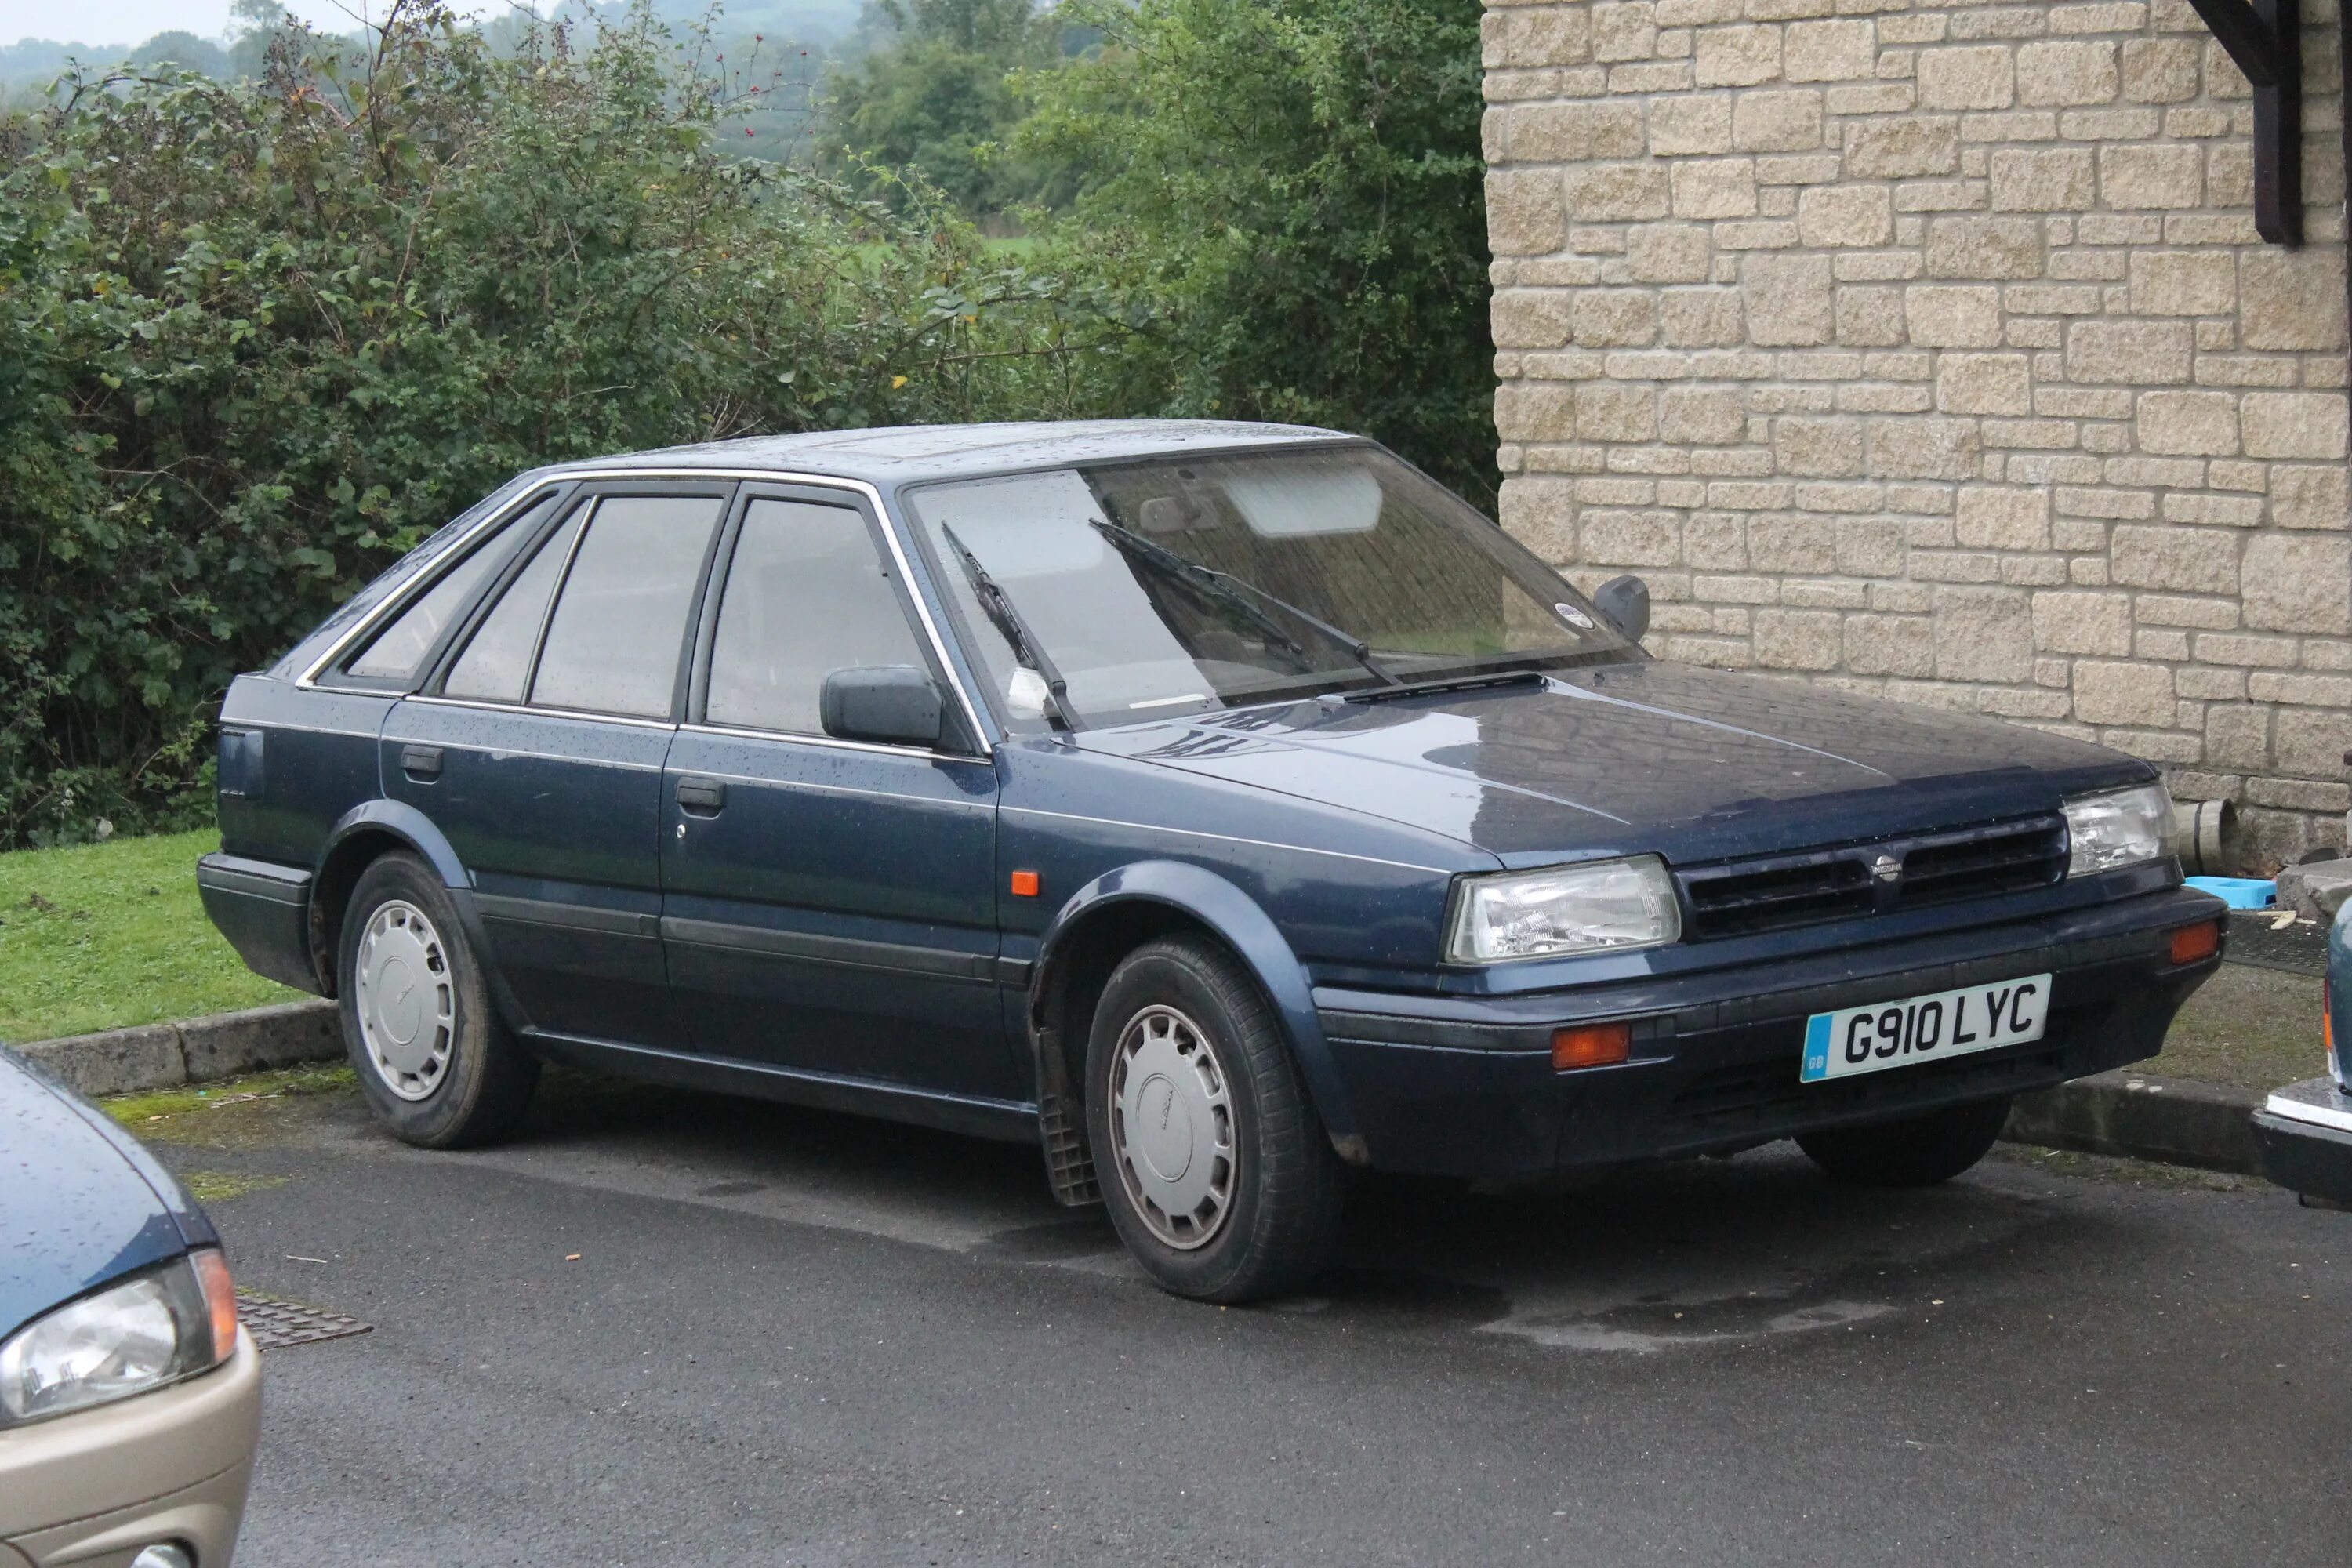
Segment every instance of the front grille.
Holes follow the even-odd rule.
[[[2047,887],[2063,879],[2068,848],[2063,818],[2054,815],[1891,840],[1881,840],[1680,869],[1677,873],[1688,914],[1685,935],[1696,940],[1748,934]]]

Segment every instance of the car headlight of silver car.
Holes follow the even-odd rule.
[[[0,1344],[0,1426],[38,1420],[130,1397],[209,1370],[229,1357],[236,1346],[236,1320],[233,1284],[219,1250],[205,1247],[59,1307],[30,1323]]]
[[[1680,913],[1671,877],[1659,858],[1646,856],[1525,872],[1465,878],[1457,886],[1445,956],[1453,963],[1483,963],[1523,958],[1634,950],[1674,942],[1680,938]]]
[[[2069,834],[2070,854],[2067,875],[2072,878],[2123,868],[2160,859],[2169,853],[2170,800],[2166,787],[2161,783],[2076,797],[2066,802],[2063,808]]]

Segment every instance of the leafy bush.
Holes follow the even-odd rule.
[[[1475,0],[1075,0],[1044,22],[1021,0],[908,0],[906,70],[867,69],[870,142],[914,164],[856,169],[857,186],[732,153],[749,108],[740,79],[700,71],[648,14],[582,37],[557,27],[490,42],[426,0],[397,0],[363,49],[284,25],[257,79],[224,83],[187,75],[68,79],[42,113],[0,122],[0,847],[202,820],[211,722],[233,673],[261,666],[416,540],[520,469],[554,460],[755,432],[980,418],[1135,415],[1297,420],[1369,431],[1475,500],[1494,489]],[[928,161],[994,200],[1014,181],[1071,197],[1013,260],[920,172]],[[986,100],[957,110],[929,90],[940,81]]]
[[[677,70],[677,51],[646,17],[582,46],[558,29],[504,58],[436,7],[399,5],[362,55],[293,29],[279,35],[261,81],[105,79],[66,84],[47,113],[0,127],[10,172],[0,182],[0,843],[79,838],[102,815],[127,827],[168,821],[201,774],[211,718],[229,678],[266,661],[417,539],[517,470],[552,460],[750,432],[1077,412],[1091,360],[1133,334],[1075,283],[1003,264],[934,193],[914,184],[897,216],[812,175],[729,157],[716,139],[717,86]]]
[[[993,216],[1015,202],[1054,195],[1054,171],[1009,155],[1003,142],[1024,113],[1012,75],[1018,67],[1044,65],[1056,56],[1055,30],[1029,0],[878,0],[877,12],[897,29],[890,44],[834,71],[823,89],[822,165],[848,180],[866,181],[873,168],[886,173],[877,195],[891,196],[887,171],[913,169],[950,195],[967,214]]]
[[[1096,394],[1108,403],[1176,416],[1265,418],[1341,426],[1374,435],[1471,499],[1491,502],[1496,488],[1481,139],[1478,0],[1073,0],[1062,18],[1101,29],[1105,46],[1087,61],[1031,73],[1023,83],[1037,107],[1013,137],[1024,155],[1066,163],[1082,193],[1034,258],[1043,268],[1097,272],[1112,293],[1147,307],[1151,347],[1101,367],[1115,379]]]

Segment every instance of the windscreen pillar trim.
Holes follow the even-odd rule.
[[[2190,0],[2192,5],[2252,88],[2252,143],[2255,224],[2262,239],[2287,247],[2298,247],[2304,238],[2301,180],[2301,51],[2299,0]]]

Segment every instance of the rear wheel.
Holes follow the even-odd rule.
[[[1798,1135],[1797,1142],[1805,1153],[1834,1180],[1850,1184],[1883,1187],[1918,1187],[1939,1184],[1965,1172],[1989,1152],[2003,1128],[2011,1108],[2011,1097],[2004,1096],[1905,1119]]]
[[[540,1065],[505,1029],[489,1003],[478,957],[470,951],[452,900],[436,874],[414,855],[396,853],[379,858],[361,875],[345,914],[339,954],[339,1001],[345,1044],[362,1089],[381,1119],[401,1140],[425,1147],[457,1147],[493,1141],[511,1131],[526,1111]]]
[[[1279,1294],[1308,1281],[1327,1265],[1337,1245],[1342,1204],[1341,1169],[1273,1016],[1248,973],[1224,952],[1204,939],[1180,937],[1147,943],[1117,966],[1097,1006],[1088,1053],[1088,1126],[1107,1205],[1127,1247],[1159,1284],[1176,1294],[1229,1304]]]

